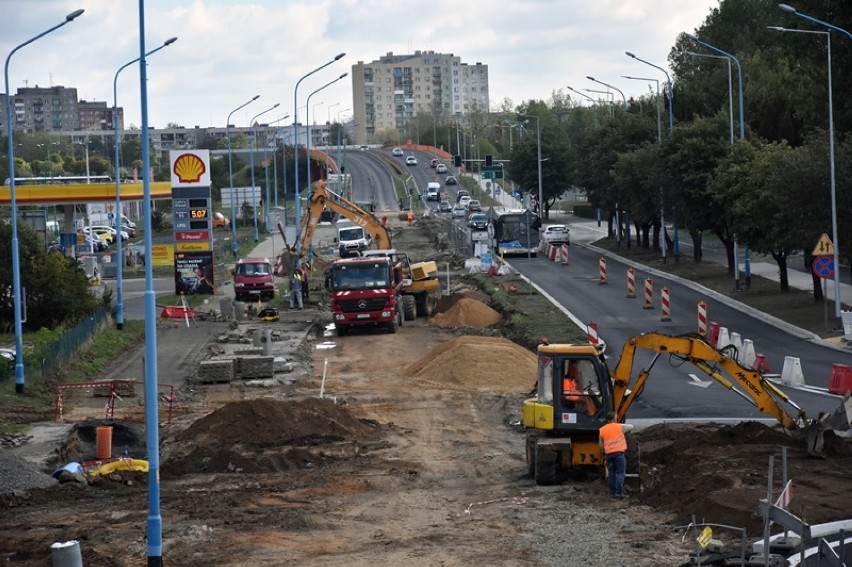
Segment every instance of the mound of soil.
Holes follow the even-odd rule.
[[[782,489],[782,447],[786,448],[788,477],[793,483],[793,499],[789,510],[812,525],[847,517],[852,502],[846,492],[847,482],[844,477],[852,464],[852,446],[830,432],[825,435],[827,459],[817,459],[807,454],[805,440],[792,437],[781,430],[758,422],[743,422],[736,425],[669,424],[654,426],[633,435],[629,460],[641,463],[642,492],[633,495],[639,503],[671,511],[676,515],[676,522],[689,523],[694,515],[700,520],[724,518],[726,524],[746,528],[751,536],[762,532],[763,520],[758,509],[759,500],[766,498],[769,457],[774,456],[774,500]],[[712,458],[708,461],[708,451],[712,452]],[[637,446],[642,456],[636,453]]]
[[[428,381],[434,384],[489,392],[512,393],[528,393],[534,386],[536,378],[536,358],[534,354],[520,346],[503,338],[478,336],[462,336],[438,345],[417,361],[408,366],[403,372],[404,376]]]
[[[164,453],[169,453],[162,468],[164,474],[181,475],[202,472],[278,472],[308,466],[312,463],[355,455],[360,452],[359,444],[371,443],[380,435],[376,425],[353,417],[346,409],[327,400],[312,398],[296,401],[281,401],[266,399],[247,400],[230,403],[193,423],[190,427],[176,435],[164,448]]]
[[[428,321],[431,325],[443,328],[467,327],[476,328],[485,328],[496,324],[500,322],[502,318],[501,314],[480,301],[470,298],[462,297],[453,305],[448,310],[433,317]]]

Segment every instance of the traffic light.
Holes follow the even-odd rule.
[[[455,155],[453,159],[454,159],[454,163],[453,161],[455,167],[461,167],[462,163],[462,159],[460,155]]]
[[[493,156],[491,155],[486,155],[485,158],[485,166],[488,167],[494,166],[493,165]]]

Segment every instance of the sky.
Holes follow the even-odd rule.
[[[646,94],[654,82],[624,79],[621,75],[666,80],[662,72],[628,57],[626,51],[668,70],[667,56],[678,35],[699,28],[720,0],[431,0],[427,2],[380,0],[149,0],[144,1],[145,51],[153,50],[175,35],[179,40],[147,58],[148,125],[159,129],[172,122],[185,127],[224,127],[229,115],[233,126],[246,126],[261,112],[257,122],[293,122],[295,87],[300,78],[345,52],[344,57],[302,80],[298,88],[299,120],[304,122],[306,97],[361,62],[369,63],[390,52],[398,55],[430,50],[460,56],[462,63],[488,65],[491,110],[495,110],[508,98],[515,106],[529,100],[549,100],[555,91],[567,92],[566,85],[595,98],[607,96],[584,91],[607,88],[587,79],[587,75],[618,88],[628,97]],[[9,61],[10,92],[25,86],[75,86],[80,100],[113,102],[113,85],[117,70],[140,56],[140,0],[0,0],[0,54],[4,59],[18,45],[64,21],[67,14],[84,8],[82,16],[17,51]],[[352,83],[349,75],[311,96],[310,122],[346,120],[352,116]],[[139,65],[130,65],[118,74],[117,105],[124,108],[125,127],[142,125]],[[234,110],[257,95],[261,96],[242,109]]]

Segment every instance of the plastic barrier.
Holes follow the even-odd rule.
[[[843,396],[848,392],[852,391],[852,366],[841,364],[832,364],[832,373],[828,389],[830,393]]]
[[[549,259],[554,262],[557,261],[558,249],[557,247],[552,245],[547,245],[549,246],[548,255]]]
[[[697,327],[698,333],[702,336],[707,336],[707,305],[703,302],[698,302],[697,319]]]
[[[566,244],[562,244],[561,249],[561,264],[563,265],[567,265],[568,263],[568,245]]]
[[[669,290],[667,287],[663,287],[661,291],[661,322],[671,322],[671,310]]]
[[[740,363],[743,367],[750,368],[754,368],[755,363],[756,359],[756,355],[754,345],[752,340],[748,339],[743,339],[743,347],[741,351],[742,354]]]
[[[653,309],[653,282],[652,278],[645,278],[644,283],[644,300],[643,309]]]
[[[599,344],[599,340],[597,328],[597,323],[589,323],[587,327],[588,340],[590,345],[596,346]]]
[[[606,277],[606,258],[602,257],[599,260],[599,284],[604,286],[607,282]]]
[[[731,344],[730,336],[727,327],[719,327],[718,335],[715,347],[717,350]]]
[[[716,322],[710,322],[708,341],[714,348],[718,348],[718,343],[720,328],[719,324]]]
[[[761,353],[757,353],[755,356],[755,360],[752,368],[756,371],[762,374],[766,374],[771,372],[771,370],[766,359],[765,355]]]
[[[628,268],[627,273],[627,298],[636,298],[635,287],[635,270],[632,268]]]
[[[781,375],[781,380],[783,384],[791,386],[803,386],[805,383],[801,366],[800,359],[796,357],[787,356],[785,357],[784,364]]]

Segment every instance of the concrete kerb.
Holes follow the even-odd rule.
[[[619,261],[635,269],[644,271],[657,277],[668,279],[690,287],[732,308],[768,323],[796,337],[811,341],[844,352],[848,351],[824,340],[816,334],[796,326],[737,301],[722,294],[691,281],[638,263],[593,245],[585,245],[591,250]]]

